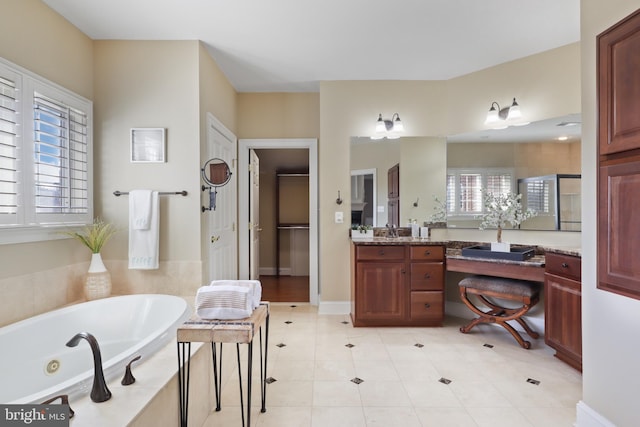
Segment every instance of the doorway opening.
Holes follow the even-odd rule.
[[[318,305],[318,275],[317,160],[317,141],[313,139],[271,140],[240,140],[238,169],[240,226],[239,231],[239,267],[240,278],[256,278],[261,281],[263,289],[263,299],[275,302],[307,302]],[[250,194],[255,191],[257,180],[259,184],[258,197]],[[251,169],[259,167],[259,178]],[[246,218],[249,227],[242,226]],[[260,205],[256,214],[255,203]],[[258,245],[259,253],[253,254]]]

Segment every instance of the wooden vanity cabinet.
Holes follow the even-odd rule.
[[[352,305],[351,315],[354,326],[441,326],[444,314],[444,246],[412,245],[362,245],[354,244],[352,249],[353,259],[352,286],[351,284]]]
[[[575,256],[553,253],[546,253],[545,258],[545,343],[556,350],[555,356],[578,370],[582,371],[582,340],[581,317],[581,259]]]

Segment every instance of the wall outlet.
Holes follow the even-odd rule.
[[[344,213],[340,211],[336,211],[334,217],[335,223],[340,224],[344,222]]]
[[[383,205],[378,205],[377,208],[377,212],[380,213],[384,213],[385,211],[385,206]]]

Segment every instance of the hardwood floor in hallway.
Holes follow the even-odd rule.
[[[262,275],[259,277],[262,287],[262,300],[273,302],[309,302],[309,276],[266,276]]]

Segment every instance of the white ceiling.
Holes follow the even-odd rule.
[[[319,91],[319,81],[344,80],[445,80],[519,58],[579,41],[579,0],[246,0],[42,0],[93,39],[160,40],[201,40],[236,90],[240,92]]]

